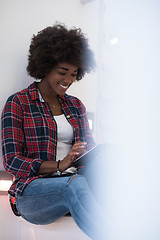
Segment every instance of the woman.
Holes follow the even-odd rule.
[[[67,89],[77,80],[81,80],[85,73],[90,71],[94,68],[95,64],[93,52],[90,50],[87,39],[85,38],[80,29],[72,29],[68,30],[65,26],[56,24],[52,27],[45,28],[32,38],[29,53],[27,70],[29,75],[34,78],[41,80],[34,82],[27,88],[9,97],[4,108],[2,115],[2,146],[5,169],[14,175],[15,180],[9,191],[11,205],[13,210],[16,215],[20,215],[29,222],[36,224],[48,224],[70,212],[75,221],[82,230],[89,236],[94,238],[93,230],[96,226],[95,218],[96,214],[96,210],[89,209],[88,203],[92,203],[98,212],[98,207],[92,195],[85,177],[79,170],[72,166],[74,160],[86,151],[92,148],[95,144],[89,129],[85,108],[81,101],[75,97],[66,94]]]

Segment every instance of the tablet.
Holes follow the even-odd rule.
[[[97,156],[102,150],[104,146],[103,144],[100,144],[96,146],[91,149],[90,150],[79,157],[73,162],[72,166],[77,167],[82,167],[86,166],[87,163],[94,158],[94,160]]]

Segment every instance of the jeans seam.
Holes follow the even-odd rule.
[[[68,185],[74,178],[78,177],[78,174],[74,174],[76,175],[71,176],[67,182]]]

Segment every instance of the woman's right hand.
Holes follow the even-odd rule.
[[[60,161],[59,165],[59,169],[62,173],[64,171],[71,166],[73,162],[76,158],[80,156],[87,151],[85,149],[86,143],[84,142],[78,142],[73,145],[70,151],[66,157],[61,161]],[[44,161],[41,165],[38,170],[37,175],[44,174],[48,174],[53,173],[57,171],[57,162],[55,161]]]
[[[85,142],[78,142],[74,144],[71,149],[67,156],[61,161],[60,161],[59,165],[59,169],[62,173],[64,171],[71,166],[75,159],[85,153],[86,151],[85,147],[87,143]]]

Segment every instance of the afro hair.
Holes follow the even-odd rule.
[[[78,67],[78,71],[76,79],[79,80],[87,73],[88,73],[94,69],[96,64],[95,65],[94,53],[90,48],[88,43],[88,39],[85,37],[80,28],[77,29],[75,28],[68,30],[65,25],[61,24],[54,24],[56,25],[47,27],[41,31],[37,35],[33,35],[29,51],[27,71],[30,76],[36,79],[43,79],[58,63],[66,62]]]

